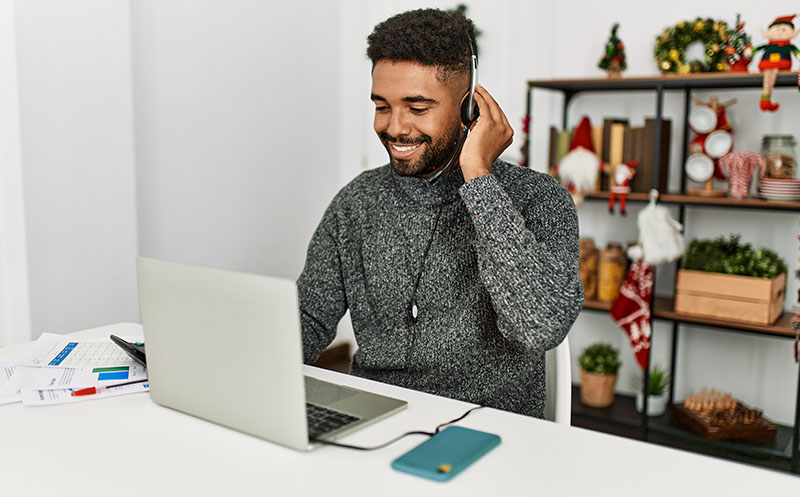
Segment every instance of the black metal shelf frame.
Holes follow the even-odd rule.
[[[652,418],[650,425],[650,431],[664,434],[674,439],[709,448],[720,448],[745,454],[770,457],[791,462],[791,453],[793,441],[791,426],[777,424],[777,433],[775,439],[744,442],[733,440],[708,440],[687,430],[668,411],[666,414]],[[603,422],[609,422],[621,427],[636,428],[640,426],[640,415],[633,411],[634,398],[626,395],[617,394],[614,404],[627,404],[627,409],[621,408],[592,408],[581,405],[574,415],[581,418]],[[577,403],[580,397],[578,385],[573,385],[573,403]]]
[[[654,91],[656,98],[655,109],[656,113],[655,136],[661,136],[663,117],[664,91],[683,91],[684,101],[683,143],[684,161],[688,153],[689,137],[688,116],[690,111],[692,90],[760,88],[762,82],[761,75],[694,75],[687,77],[666,77],[596,80],[573,80],[529,81],[526,98],[528,129],[529,136],[532,125],[532,91],[536,88],[560,91],[564,96],[562,111],[562,129],[567,129],[569,105],[574,96],[582,92],[607,92],[641,90]],[[800,370],[799,367],[795,405],[795,417],[794,424],[791,428],[791,471],[798,472],[798,460],[800,453]],[[649,382],[650,353],[646,363],[643,385],[644,405],[640,419],[641,439],[647,441],[650,429],[650,421],[647,415]],[[677,360],[677,347],[681,322],[672,319],[673,340],[671,346],[670,372],[673,379],[669,388],[669,404],[674,401],[674,382]],[[653,155],[654,159],[653,188],[657,188],[659,174],[661,150],[661,140],[655,140]],[[780,73],[774,87],[788,87],[797,85],[798,77],[797,73]],[[686,206],[698,205],[687,202],[676,202],[678,209],[678,221],[684,225]],[[650,306],[651,310],[650,323],[652,345],[654,329],[655,292],[652,292]],[[681,193],[686,192],[686,176],[681,174]],[[756,449],[740,446],[741,450],[755,454],[759,453]],[[528,149],[524,153],[524,161],[529,164]],[[742,209],[752,208],[744,205],[735,207]],[[530,136],[526,137],[525,143],[530,143]],[[655,430],[662,431],[659,426],[655,426]],[[653,286],[655,289],[655,274]]]

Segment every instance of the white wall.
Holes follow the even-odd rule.
[[[24,194],[32,338],[45,331],[65,332],[137,318],[134,267],[136,244],[131,76],[128,2],[121,0],[84,0],[80,2],[63,2],[47,0],[16,1],[15,10]]]
[[[0,346],[30,340],[30,319],[27,254],[26,250],[20,133],[17,61],[13,2],[9,0],[0,0],[0,110],[0,195]]]
[[[309,239],[328,203],[341,185],[338,176],[340,155],[338,101],[342,75],[339,62],[340,14],[337,2],[185,1],[142,1],[132,3],[132,17],[140,251],[142,255],[294,278],[300,273]]]

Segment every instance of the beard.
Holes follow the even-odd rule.
[[[448,162],[456,150],[461,132],[461,125],[455,125],[441,138],[434,143],[430,135],[422,134],[415,138],[395,138],[384,132],[380,132],[379,138],[389,154],[391,166],[397,174],[404,176],[413,176],[424,177],[429,176]],[[417,145],[426,144],[425,150],[420,158],[415,160],[409,159],[397,159],[391,156],[390,143],[398,145]]]

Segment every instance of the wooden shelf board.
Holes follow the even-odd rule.
[[[763,81],[760,73],[705,73],[682,75],[659,75],[647,77],[635,77],[612,79],[604,78],[580,79],[528,80],[528,88],[539,88],[571,92],[590,91],[656,90],[661,87],[667,90],[712,88],[716,89],[761,88]],[[779,73],[775,87],[789,87],[797,85],[797,72],[785,71]]]
[[[733,329],[743,331],[749,331],[776,336],[793,338],[795,334],[791,324],[792,319],[795,313],[791,312],[784,312],[774,325],[765,325],[713,318],[694,316],[674,312],[674,299],[667,297],[656,297],[654,318],[692,324]],[[612,303],[593,300],[585,300],[584,309],[609,312]]]
[[[728,207],[758,209],[794,211],[800,211],[800,201],[784,202],[770,201],[758,198],[736,199],[728,197],[705,197],[690,195],[673,193],[659,194],[659,203],[715,207]],[[649,202],[649,193],[636,192],[628,194],[628,201],[639,202]],[[608,200],[610,193],[607,191],[597,191],[585,196],[586,200]]]

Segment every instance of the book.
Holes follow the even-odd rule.
[[[603,143],[603,125],[591,126],[591,135],[593,147],[595,152],[598,157],[602,157]]]
[[[663,118],[662,123],[660,141],[656,136],[656,119],[652,118],[645,119],[643,147],[642,156],[638,167],[637,176],[641,175],[640,182],[645,192],[652,188],[656,188],[662,193],[667,192],[668,172],[670,153],[671,121]],[[656,143],[660,143],[660,151],[658,159],[655,156],[655,149]],[[658,170],[656,175],[656,167]]]
[[[640,173],[642,158],[644,154],[644,127],[637,127],[635,128],[628,128],[625,133],[623,148],[623,162],[629,162],[633,160],[639,160],[639,165],[636,169],[636,173],[631,181],[630,186],[632,192],[648,192],[650,187],[644,175]]]
[[[557,140],[556,157],[556,163],[560,162],[561,159],[566,155],[569,150],[569,146],[571,141],[572,135],[572,130],[562,130],[558,132]]]
[[[556,126],[551,126],[549,131],[550,139],[548,154],[548,172],[552,175],[554,175],[554,169],[569,150],[569,146],[572,138],[572,130],[559,130]]]
[[[623,162],[623,152],[625,131],[628,129],[626,124],[616,123],[611,125],[609,137],[608,166],[613,167]]]
[[[554,126],[550,126],[549,131],[549,141],[548,158],[547,169],[552,176],[554,167],[556,166],[558,162],[557,158],[558,128]]]
[[[599,156],[602,162],[609,168],[610,164],[609,156],[611,135],[611,129],[613,124],[627,124],[628,120],[620,118],[607,118],[603,120],[602,131],[602,137],[601,146],[599,150]],[[600,186],[600,190],[606,191],[609,190],[608,174],[601,174]]]

